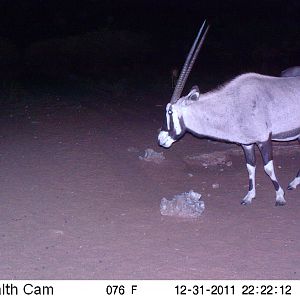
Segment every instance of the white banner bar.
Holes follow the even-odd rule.
[[[241,299],[264,299],[268,298],[273,300],[280,299],[300,299],[300,281],[292,280],[230,280],[124,280],[22,280],[0,280],[0,299],[80,299],[94,300],[105,299],[150,299],[155,300],[164,297],[164,299]]]

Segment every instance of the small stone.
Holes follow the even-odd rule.
[[[186,217],[195,218],[200,216],[203,212],[205,208],[204,202],[200,199],[202,195],[192,190],[191,191],[174,196],[172,200],[168,200],[165,198],[161,199],[160,210],[161,214],[167,216],[173,216]]]
[[[227,161],[226,164],[226,166],[230,167],[231,165],[232,167],[232,161]]]
[[[138,153],[139,151],[139,149],[135,147],[131,147],[133,146],[127,148],[128,153],[129,152],[134,153]]]
[[[165,157],[163,153],[163,152],[158,153],[152,149],[146,149],[145,152],[144,156],[139,156],[139,159],[142,160],[149,162],[153,162],[157,164],[161,163],[164,159],[165,161]]]
[[[213,183],[215,184],[212,184],[212,188],[215,189],[217,189],[221,186],[217,183]]]

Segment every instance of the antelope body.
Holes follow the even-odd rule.
[[[291,77],[300,76],[300,66],[296,66],[283,70],[285,71],[282,71],[280,76],[283,77]]]
[[[200,94],[197,86],[193,87],[187,96],[180,97],[183,88],[190,71],[203,42],[208,29],[208,27],[199,42],[205,23],[201,28],[183,68],[171,100],[167,105],[165,122],[158,136],[158,141],[161,146],[168,148],[188,131],[197,136],[211,138],[236,143],[242,146],[245,155],[247,168],[249,175],[249,191],[243,199],[241,204],[250,204],[255,196],[255,170],[256,166],[255,145],[259,147],[263,159],[265,171],[272,181],[276,191],[276,205],[285,205],[284,192],[276,178],[273,165],[272,148],[272,141],[289,141],[297,139],[300,141],[300,77],[273,77],[252,73],[242,74],[223,86],[208,93]],[[288,189],[294,189],[300,182],[300,170],[295,179],[289,184]]]

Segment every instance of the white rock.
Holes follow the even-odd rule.
[[[213,183],[215,184],[212,184],[212,188],[214,189],[218,189],[220,186],[221,185],[217,183]]]

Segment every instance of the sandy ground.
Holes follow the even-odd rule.
[[[42,95],[38,106],[36,100],[28,99],[14,109],[8,108],[1,113],[0,126],[0,174],[1,178],[0,199],[0,279],[300,279],[300,240],[299,227],[300,205],[300,190],[286,192],[287,206],[275,207],[275,193],[271,182],[265,175],[259,157],[257,172],[257,197],[251,206],[240,206],[240,201],[247,192],[248,179],[242,151],[236,145],[200,140],[188,135],[168,150],[160,148],[156,145],[157,131],[161,124],[164,107],[158,106],[168,101],[151,97],[134,97],[124,104],[117,101],[110,102],[103,96],[73,99],[60,96]],[[159,209],[160,200],[192,189],[202,194],[206,208],[202,216],[196,220],[162,216]],[[275,162],[277,177],[284,188],[294,177],[300,164],[300,147],[295,144],[279,146],[275,144]],[[166,158],[160,165],[138,159],[148,147],[164,154]],[[225,156],[225,163],[204,165],[197,159],[186,158],[208,153],[213,157]]]

